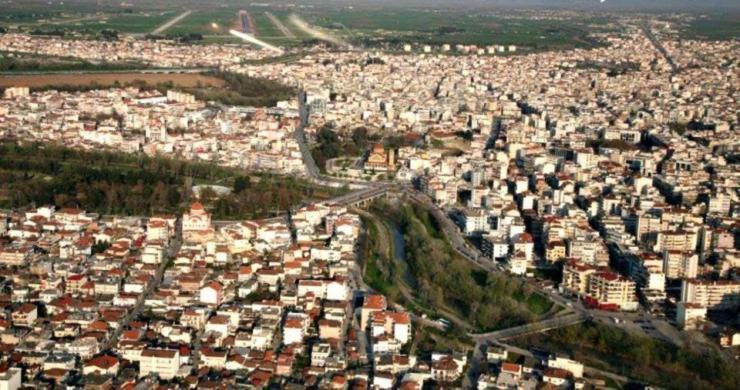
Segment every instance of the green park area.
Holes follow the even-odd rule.
[[[388,296],[392,300],[419,314],[425,314],[430,318],[445,318],[457,327],[476,332],[481,332],[510,327],[538,320],[550,313],[552,305],[550,301],[529,289],[522,281],[498,274],[492,274],[478,268],[456,254],[445,238],[433,216],[422,206],[412,204],[378,203],[363,215],[367,232],[361,247],[366,282],[374,289]],[[394,239],[394,234],[403,235],[399,238]],[[399,251],[397,245],[403,245],[403,250]]]
[[[632,334],[618,328],[607,326],[592,322],[586,322],[581,324],[549,331],[545,333],[523,336],[508,342],[523,348],[529,349],[534,348],[552,353],[566,354],[590,367],[623,375],[635,381],[671,389],[740,389],[740,367],[737,362],[715,350],[694,350],[690,345],[679,347],[660,340]]]
[[[304,202],[329,198],[343,191],[318,187],[298,178],[250,172],[241,169],[220,167],[210,163],[194,162],[110,151],[81,151],[50,144],[20,144],[4,141],[0,146],[0,208],[13,208],[50,204],[59,207],[77,207],[104,214],[148,215],[161,212],[176,213],[185,210],[194,199],[191,185],[208,184],[224,186],[232,189],[231,193],[220,196],[211,191],[201,192],[201,200],[214,214],[214,219],[237,219],[270,217],[287,212],[291,208]],[[107,118],[91,118],[91,120],[102,120]]]

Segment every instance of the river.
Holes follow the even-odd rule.
[[[406,260],[405,243],[403,234],[395,223],[391,221],[386,221],[392,236],[393,244],[393,260],[398,263],[400,269],[403,271],[402,276],[404,283],[411,288],[416,288],[416,281],[410,270],[410,268]]]

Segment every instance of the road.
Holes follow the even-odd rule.
[[[268,18],[279,31],[286,37],[290,38],[294,38],[296,37],[291,30],[286,27],[276,16],[269,12],[265,12],[265,14]]]
[[[103,351],[115,346],[122,332],[127,328],[129,323],[137,318],[142,313],[146,299],[158,288],[162,281],[169,259],[173,258],[179,250],[182,242],[182,234],[181,221],[178,219],[175,238],[170,243],[166,255],[146,289],[138,298],[134,308],[125,315],[118,328],[114,331],[112,335],[101,347]]]
[[[665,59],[670,66],[673,74],[678,73],[679,69],[673,59],[659,40],[652,32],[649,25],[646,23],[642,23],[641,28],[646,37],[652,44],[655,48]]]
[[[306,171],[305,172],[309,180],[314,184],[336,188],[340,187],[347,186],[351,189],[356,189],[360,190],[375,187],[387,186],[390,182],[368,182],[330,177],[321,174],[320,170],[311,154],[304,128],[308,125],[309,117],[308,108],[305,103],[306,98],[304,91],[300,91],[298,97],[300,121],[294,132],[294,137],[299,146]]]
[[[239,10],[239,19],[240,27],[242,32],[248,34],[256,35],[255,27],[248,12],[245,10]]]
[[[188,10],[173,18],[161,25],[151,32],[152,35],[156,35],[164,33],[167,30],[178,23],[185,18],[189,16],[193,12],[190,10]]]
[[[572,313],[514,327],[499,330],[482,334],[476,334],[471,336],[478,342],[490,342],[512,338],[528,334],[545,332],[552,329],[573,325],[585,321],[588,317],[583,313],[576,312]]]

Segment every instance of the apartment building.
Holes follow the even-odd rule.
[[[180,364],[180,355],[178,350],[146,348],[142,351],[139,359],[140,369],[140,376],[146,376],[152,374],[156,374],[160,379],[170,380],[177,376]]]
[[[593,299],[595,304],[603,308],[616,308],[624,310],[636,310],[638,306],[635,283],[631,280],[620,276],[614,272],[606,271],[590,274],[588,292],[589,298]]]
[[[714,281],[710,280],[687,279],[683,281],[681,292],[681,302],[696,304],[712,309],[728,309],[740,306],[740,281],[730,280],[718,280]]]
[[[698,256],[692,252],[673,250],[665,250],[663,256],[663,271],[666,277],[674,279],[683,278],[694,278],[697,276],[698,268]]]

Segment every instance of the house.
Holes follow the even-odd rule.
[[[369,321],[373,312],[382,311],[387,309],[387,303],[384,295],[380,295],[372,294],[364,297],[363,304],[361,310],[361,321],[360,323],[361,329],[366,329]]]
[[[100,375],[110,375],[114,376],[117,375],[119,367],[119,361],[116,357],[108,355],[100,355],[89,360],[84,364],[83,371],[83,375],[86,375],[94,373]]]
[[[431,371],[432,376],[436,381],[445,382],[450,382],[456,380],[462,372],[462,367],[454,360],[452,356],[445,356],[438,360],[432,362],[432,366]]]
[[[569,379],[572,375],[569,371],[563,369],[557,368],[548,367],[543,374],[543,381],[559,387],[564,386],[568,383]]]
[[[200,302],[205,304],[218,306],[222,303],[223,299],[223,286],[219,282],[215,281],[211,281],[204,286],[200,289]]]
[[[30,303],[24,303],[18,308],[12,312],[12,320],[14,325],[16,326],[33,327],[37,319],[38,315],[37,305]]]

